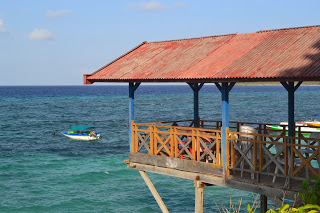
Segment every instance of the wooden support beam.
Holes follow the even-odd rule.
[[[129,156],[130,162],[138,163],[148,165],[153,165],[159,167],[177,169],[177,170],[186,171],[205,174],[210,174],[223,177],[222,176],[223,174],[223,170],[221,166],[218,167],[208,163],[202,162],[192,161],[183,159],[167,157],[152,155],[141,153],[130,153]]]
[[[84,82],[84,85],[92,84],[88,79],[88,77],[92,76],[89,74],[85,74],[83,75],[84,79],[83,77],[84,81],[83,84]]]
[[[163,201],[155,188],[145,171],[139,171],[139,172],[144,180],[148,187],[158,204],[162,211],[162,212],[169,213],[169,212]]]
[[[198,179],[200,179],[199,176],[196,176],[194,181],[195,193],[195,213],[203,213],[203,195],[205,184],[201,183],[203,182]]]
[[[268,197],[273,201],[273,198],[283,198],[283,194],[284,190],[283,189],[266,186],[237,181],[237,180],[228,179],[227,183],[223,182],[223,177],[219,176],[206,174],[202,174],[197,172],[191,172],[183,171],[175,169],[149,165],[130,162],[127,166],[133,169],[151,172],[163,175],[167,175],[171,176],[190,180],[194,180],[198,176],[203,183],[217,185],[230,188],[266,195]],[[295,200],[297,192],[289,189],[286,191],[285,198],[291,200]]]
[[[263,213],[267,212],[267,204],[268,206],[267,201],[267,196],[266,196],[262,194],[260,194],[260,212]]]

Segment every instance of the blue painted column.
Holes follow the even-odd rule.
[[[223,159],[223,164],[225,170],[227,166],[226,146],[227,140],[226,129],[229,128],[229,96],[228,83],[224,82],[222,84],[221,94],[222,92],[222,141]]]
[[[194,97],[194,127],[199,127],[199,122],[198,124],[199,118],[199,88],[198,83],[194,83],[193,85]]]
[[[294,114],[294,91],[295,93],[294,86],[294,82],[289,82],[288,85],[288,136],[294,136],[294,121],[295,123]]]
[[[130,152],[132,152],[132,134],[132,121],[134,121],[134,96],[135,90],[139,87],[140,83],[129,83],[129,142]]]
[[[296,90],[297,90],[302,83],[303,82],[298,82],[297,85],[294,85],[294,82],[282,82],[280,83],[284,86],[288,93],[288,136],[294,136],[294,125],[295,121],[294,114],[294,94]]]
[[[199,127],[199,122],[197,121],[201,120],[199,118],[199,92],[203,86],[205,84],[203,83],[200,84],[196,83],[188,83],[189,87],[190,86],[194,93],[194,127]]]
[[[227,149],[226,150],[227,138],[227,130],[229,127],[229,93],[235,84],[235,82],[233,82],[229,84],[226,82],[224,82],[220,85],[219,83],[215,83],[217,87],[220,91],[222,95],[222,149],[224,172],[226,172],[227,164],[227,157],[226,153]]]

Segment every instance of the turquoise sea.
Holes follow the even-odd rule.
[[[21,86],[0,87],[0,212],[162,212],[138,172],[127,168],[123,160],[127,159],[129,149],[128,122],[128,86]],[[193,92],[187,85],[142,85],[136,90],[135,109],[135,119],[138,123],[142,122],[193,119]],[[283,86],[235,86],[230,94],[230,121],[240,121],[277,123],[287,120],[287,94]],[[194,212],[194,189],[192,181],[148,173],[152,181],[170,212]],[[253,202],[256,196],[251,193],[214,186],[204,188],[204,204],[205,212],[219,212],[214,202],[221,206],[229,206],[230,196],[235,204],[242,198],[242,208],[246,209],[247,204]],[[320,100],[320,87],[312,86],[302,86],[296,91],[295,115],[298,122],[320,114],[319,106]],[[214,85],[205,85],[200,92],[200,119],[221,120],[221,95]],[[95,142],[75,141],[61,136],[60,131],[68,130],[71,125],[94,125],[101,133],[101,139]]]

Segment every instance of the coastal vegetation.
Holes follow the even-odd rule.
[[[275,205],[265,213],[313,213],[320,212],[320,178],[315,176],[314,175],[313,180],[309,179],[303,182],[303,184],[297,196],[300,195],[303,203],[298,205],[295,199],[292,205],[286,204],[283,202],[281,207],[276,209],[275,210]],[[216,202],[215,203],[216,207],[220,213],[237,213],[241,212],[242,197],[236,204],[232,203],[232,199],[230,196],[230,204],[228,207],[222,205],[221,210]],[[247,206],[247,213],[255,213],[257,210],[259,205],[258,201],[258,197],[256,195],[251,207],[250,203]],[[285,198],[285,193],[284,196]]]

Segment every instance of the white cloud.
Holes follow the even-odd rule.
[[[142,10],[147,11],[153,11],[166,9],[166,7],[159,2],[157,1],[152,1],[148,2],[135,4],[129,4],[128,3],[127,8],[134,9]]]
[[[46,29],[36,29],[28,35],[28,39],[33,40],[53,40],[54,38],[53,34],[48,30]]]
[[[156,1],[150,1],[152,2],[143,3],[141,6],[143,10],[161,10],[165,9],[165,6],[164,6],[160,3]]]
[[[145,11],[157,11],[174,8],[177,7],[183,7],[187,6],[183,3],[181,2],[176,2],[171,5],[164,5],[161,3],[155,0],[152,0],[152,1],[141,3],[132,4],[128,4],[126,7],[129,9],[135,9]]]
[[[9,32],[5,25],[4,24],[2,19],[0,19],[0,33],[4,33]]]
[[[60,10],[53,12],[55,11],[48,10],[45,15],[45,17],[50,18],[56,18],[62,16],[67,15],[71,13],[71,11],[67,10]]]

